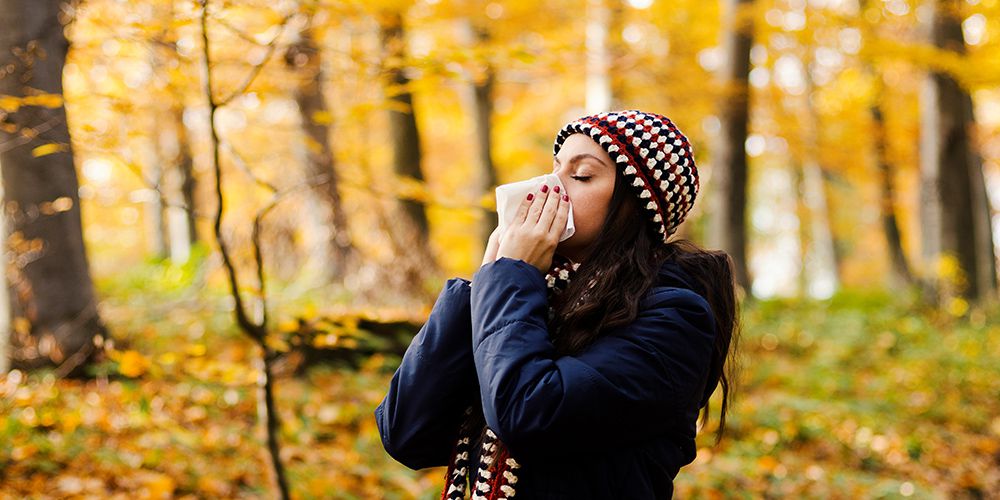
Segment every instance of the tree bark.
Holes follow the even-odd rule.
[[[826,178],[821,161],[821,117],[813,100],[816,90],[813,77],[812,66],[814,58],[811,53],[803,63],[803,78],[806,83],[805,99],[806,103],[805,123],[803,127],[806,156],[802,164],[802,189],[800,193],[810,214],[809,223],[811,234],[811,245],[808,253],[804,253],[803,272],[807,273],[808,293],[811,297],[827,298],[839,288],[841,263],[836,250],[835,237],[832,227],[832,215],[826,189]]]
[[[197,226],[197,206],[195,197],[197,181],[194,172],[190,143],[187,133],[187,128],[183,119],[184,107],[179,104],[172,109],[175,125],[176,142],[178,148],[174,163],[177,170],[180,175],[180,191],[183,200],[188,234],[188,244],[193,245],[199,241]]]
[[[928,274],[928,287],[931,297],[937,300],[952,293],[974,300],[982,296],[987,286],[981,282],[976,245],[977,240],[970,168],[972,161],[968,133],[970,123],[967,108],[968,95],[951,75],[934,70],[925,81],[922,98],[921,159],[921,185],[923,230],[923,258]],[[936,47],[957,53],[964,53],[965,49],[961,23],[951,12],[958,12],[958,0],[935,0],[931,17],[931,40]],[[937,273],[943,258],[952,258],[960,271],[957,281]]]
[[[975,229],[975,239],[978,279],[979,285],[983,296],[995,296],[998,290],[998,285],[996,251],[993,239],[993,233],[991,224],[993,211],[988,195],[984,176],[982,156],[974,146],[970,150],[970,182],[972,210],[974,217],[972,222]],[[971,96],[966,92],[964,109],[966,113],[967,126],[971,134],[974,129],[975,123],[974,105]],[[976,144],[975,139],[969,139],[972,145]]]
[[[409,77],[405,74],[406,44],[402,16],[398,11],[382,12],[379,21],[380,40],[383,48],[383,70],[387,78],[385,89],[389,103],[388,117],[392,149],[392,163],[395,176],[402,181],[410,181],[425,185],[425,179],[422,169],[422,152]],[[405,254],[399,255],[396,261],[400,274],[404,276],[407,283],[419,285],[416,294],[423,295],[427,293],[425,278],[438,275],[440,267],[430,246],[430,230],[425,201],[411,198],[398,199],[401,206],[402,218],[397,227],[402,234],[407,250]]]
[[[405,34],[400,13],[393,12],[383,16],[380,26],[381,43],[385,51],[385,60],[390,61],[385,68],[389,82],[388,98],[393,104],[388,113],[393,155],[393,168],[396,175],[411,178],[419,182],[424,182],[424,175],[421,169],[422,153],[412,94],[408,87],[410,82],[401,62],[406,56]],[[419,239],[418,243],[426,245],[429,234],[429,226],[425,204],[415,200],[401,200],[403,211],[410,223],[417,231],[415,236]]]
[[[81,376],[95,353],[95,336],[106,334],[100,318],[83,238],[78,186],[64,105],[51,106],[22,105],[18,110],[0,111],[0,159],[4,188],[4,209],[13,266],[8,265],[13,316],[26,319],[30,326],[26,330],[16,329],[12,339],[12,367],[28,369],[56,365],[58,375]],[[41,93],[63,95],[62,73],[68,46],[59,17],[62,2],[57,0],[0,0],[0,68],[4,68],[0,83],[0,94],[21,98]],[[50,148],[58,148],[53,154],[40,154]]]
[[[585,109],[587,113],[593,113],[609,111],[612,103],[612,92],[610,74],[610,55],[607,42],[610,20],[610,11],[604,0],[588,0],[586,6],[587,22],[585,36],[586,63],[585,98]]]
[[[874,80],[875,90],[869,109],[869,114],[872,120],[874,157],[879,177],[880,202],[879,207],[883,233],[890,263],[890,286],[897,285],[909,286],[917,283],[902,247],[902,238],[896,214],[897,207],[894,180],[894,166],[888,161],[886,128],[881,103],[884,93],[884,84],[881,75],[871,63],[865,63],[864,72]],[[875,25],[866,22],[862,24],[863,39],[866,43],[875,38]],[[868,7],[868,0],[858,0],[859,12],[864,13]]]
[[[344,211],[339,188],[340,183],[329,138],[330,125],[329,112],[322,90],[322,83],[325,79],[322,66],[321,51],[315,40],[311,26],[307,26],[299,34],[299,41],[288,48],[285,54],[285,64],[299,73],[299,82],[295,92],[295,98],[299,109],[302,126],[307,138],[307,176],[316,181],[312,191],[326,212],[325,223],[329,229],[329,237],[323,246],[321,261],[325,263],[325,281],[332,282],[342,277],[354,264],[358,256],[350,235],[348,220]]]
[[[475,137],[476,151],[477,181],[481,199],[495,194],[495,188],[500,183],[493,158],[492,145],[493,100],[496,77],[496,71],[491,63],[486,62],[481,75],[476,73],[471,76],[472,81],[470,86],[473,129]],[[464,19],[459,27],[463,41],[470,46],[485,46],[491,39],[489,28],[470,19]],[[493,210],[483,210],[484,217],[479,226],[479,240],[482,244],[479,254],[485,251],[485,245],[490,235],[499,223],[497,212]]]
[[[881,91],[879,91],[869,108],[869,112],[873,123],[875,159],[879,175],[880,205],[879,206],[884,238],[885,238],[890,261],[892,285],[914,285],[914,278],[902,247],[902,238],[896,214],[896,198],[894,182],[894,167],[888,162],[884,117],[879,104]],[[872,76],[879,79],[882,77],[872,72]]]
[[[749,117],[749,92],[748,79],[750,67],[750,51],[752,43],[752,26],[745,12],[752,6],[754,0],[724,0],[725,23],[723,33],[724,64],[720,74],[722,83],[727,95],[721,102],[719,113],[721,128],[720,135],[715,151],[712,180],[714,185],[711,207],[712,221],[709,232],[710,244],[729,253],[734,260],[737,283],[750,295],[751,280],[747,266],[746,249],[747,159],[745,144],[747,138]]]

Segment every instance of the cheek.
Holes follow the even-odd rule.
[[[584,232],[591,232],[597,228],[603,223],[604,215],[601,209],[600,203],[595,203],[592,195],[581,193],[579,197],[573,201],[574,219],[575,226]]]

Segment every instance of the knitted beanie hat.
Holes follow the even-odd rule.
[[[564,125],[555,138],[554,153],[558,153],[566,139],[575,132],[587,135],[605,149],[641,201],[641,208],[659,241],[666,242],[686,216],[693,204],[699,188],[699,178],[690,143],[671,121],[663,115],[633,110],[603,112],[579,118]]]

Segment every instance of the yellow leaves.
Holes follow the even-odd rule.
[[[68,151],[68,145],[57,143],[48,143],[36,147],[32,149],[31,153],[33,157],[40,157],[49,155],[60,152]]]
[[[770,455],[766,455],[759,458],[758,461],[758,465],[762,470],[766,472],[772,472],[779,463],[777,459]]]
[[[0,110],[9,112],[10,113],[17,111],[17,108],[21,107],[21,100],[16,97],[7,95],[0,95]]]
[[[426,203],[430,201],[433,197],[426,185],[426,183],[409,176],[396,176],[395,191],[399,198],[418,201]]]
[[[71,411],[60,413],[57,423],[63,433],[72,433],[79,427],[82,422],[82,417],[77,411]]]
[[[204,356],[206,352],[206,345],[199,343],[191,344],[186,347],[185,352],[190,356],[197,357]]]
[[[309,136],[303,136],[302,140],[307,149],[314,155],[321,155],[325,152],[324,147],[321,143]]]
[[[211,497],[228,497],[232,495],[230,485],[220,479],[209,476],[203,476],[198,480],[197,487],[200,492],[206,494]]]
[[[162,365],[167,366],[173,365],[178,361],[178,357],[176,353],[172,352],[167,352],[162,354],[157,357],[157,362]]]
[[[488,191],[481,196],[478,201],[477,205],[484,208],[495,211],[496,209],[496,196],[494,191]]]
[[[944,254],[937,259],[936,272],[939,278],[950,280],[957,280],[962,274],[962,269],[956,257],[949,254]]]
[[[35,455],[38,451],[38,446],[32,443],[31,443],[15,447],[11,452],[11,458],[16,461],[20,461],[25,460]]]
[[[290,348],[290,347],[287,341],[279,336],[275,335],[269,335],[265,337],[265,344],[271,349],[277,352],[287,352]]]
[[[57,108],[63,105],[63,99],[62,95],[56,94],[37,94],[39,95],[28,96],[22,99],[23,105],[30,106],[37,106],[49,108]]]
[[[67,197],[60,197],[50,202],[46,201],[39,204],[40,212],[46,215],[52,215],[70,210],[73,206],[73,202],[71,198]]]
[[[13,323],[13,327],[16,333],[23,335],[28,335],[31,329],[31,325],[30,321],[26,318],[19,316],[14,318]]]
[[[57,108],[63,105],[63,97],[59,94],[53,94],[43,93],[22,97],[6,95],[0,95],[0,110],[8,112],[15,112],[22,106],[35,106],[49,108]]]
[[[331,347],[336,346],[339,340],[339,336],[335,333],[329,333],[325,334],[314,336],[313,342],[313,346],[319,348],[327,348]]]
[[[151,364],[148,358],[133,350],[122,352],[119,358],[119,364],[118,371],[123,375],[134,378],[141,376],[147,371]]]
[[[969,303],[961,297],[953,297],[948,300],[946,308],[948,313],[956,317],[962,317],[969,309]]]
[[[317,111],[313,113],[311,118],[313,122],[319,125],[329,125],[333,123],[333,116],[331,112],[327,111]]]
[[[17,97],[5,95],[0,95],[0,110],[8,112],[12,112],[17,111],[21,104],[21,100]]]
[[[133,498],[148,500],[167,498],[172,498],[176,488],[176,484],[173,478],[163,473],[141,469],[129,475],[123,482],[130,485],[135,496]]]

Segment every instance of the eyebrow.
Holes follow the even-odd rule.
[[[588,153],[579,153],[571,158],[569,161],[570,164],[573,164],[585,158],[590,158],[595,160],[599,163],[607,167],[607,164],[597,157]],[[553,155],[556,162],[561,163],[556,155]]]

